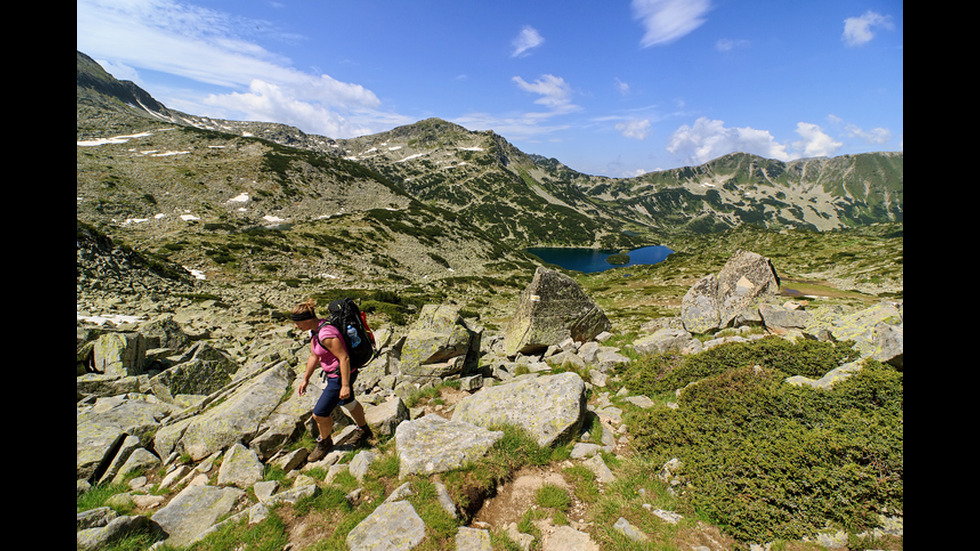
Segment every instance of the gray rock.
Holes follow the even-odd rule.
[[[705,276],[689,289],[682,300],[681,319],[686,331],[699,334],[749,321],[761,321],[758,310],[760,304],[779,293],[779,280],[769,259],[753,252],[738,250],[729,259],[719,273]]]
[[[458,402],[452,416],[453,420],[463,421],[487,428],[493,428],[504,424],[515,425],[525,430],[542,446],[559,445],[576,436],[581,428],[586,410],[585,383],[577,373],[567,372],[562,374],[540,376],[515,381],[502,385],[486,388],[475,394],[465,397]]]
[[[147,347],[145,338],[140,333],[126,332],[111,332],[102,335],[96,340],[92,351],[94,368],[97,372],[119,378],[132,375],[142,374],[145,366],[145,354]]]
[[[417,546],[425,536],[425,524],[408,501],[397,501],[382,504],[348,533],[346,541],[350,551],[407,551]]]
[[[409,412],[403,401],[400,397],[396,396],[377,406],[369,406],[364,408],[365,412],[365,418],[376,434],[385,436],[394,434],[396,427],[402,422],[409,419]]]
[[[362,450],[356,454],[349,464],[349,471],[354,478],[360,482],[362,481],[372,462],[377,459],[378,455],[375,453],[368,450]]]
[[[554,531],[546,535],[541,547],[541,551],[600,551],[599,546],[593,541],[588,533],[577,530],[567,525],[555,527]]]
[[[130,454],[141,446],[140,439],[135,436],[126,436],[122,442],[111,463],[98,482],[100,483],[111,482],[120,471]]]
[[[590,341],[603,332],[611,329],[611,324],[605,314],[585,293],[573,279],[559,272],[539,267],[527,288],[522,292],[517,309],[505,333],[505,351],[507,356],[514,356],[519,353],[532,354],[544,352],[549,346],[556,345],[569,338],[579,342]]]
[[[147,517],[140,515],[133,516],[119,516],[114,518],[104,526],[84,529],[76,533],[77,550],[92,550],[103,549],[123,538],[135,533],[148,533],[158,536],[162,536],[158,527]]]
[[[727,327],[741,316],[745,316],[744,312],[748,311],[751,320],[757,319],[758,303],[759,298],[774,297],[779,293],[779,280],[769,259],[753,252],[738,249],[729,259],[718,274],[718,300],[720,316],[720,327]]]
[[[402,477],[415,473],[429,474],[447,471],[461,466],[470,461],[475,461],[484,455],[504,434],[500,431],[492,431],[470,423],[457,420],[448,420],[434,414],[429,414],[417,420],[403,422],[397,428],[395,433],[396,447],[399,459],[399,473]]]
[[[177,547],[187,547],[221,518],[232,511],[241,499],[245,496],[245,492],[236,488],[201,485],[189,486],[179,493],[164,507],[152,515],[151,519],[161,527],[168,536],[167,543]]]
[[[427,378],[442,378],[463,373],[466,359],[472,347],[474,338],[473,334],[463,321],[455,307],[446,305],[438,306],[425,304],[418,319],[410,329],[401,348],[399,359],[399,368],[403,377]]]
[[[616,530],[623,534],[630,539],[634,541],[645,541],[649,539],[647,535],[632,525],[624,517],[619,517],[613,527]]]
[[[255,452],[238,443],[234,443],[225,454],[218,472],[217,483],[222,486],[235,486],[242,489],[247,489],[262,479],[265,467]]]
[[[658,330],[650,336],[642,337],[634,342],[633,347],[636,352],[643,354],[674,353],[687,354],[700,351],[700,341],[696,339],[687,331],[683,329],[669,327]]]
[[[793,309],[776,305],[764,304],[759,306],[759,312],[766,328],[775,333],[784,333],[792,329],[800,330],[805,329],[809,322],[809,313],[801,309]]]
[[[687,291],[682,299],[681,314],[684,329],[692,333],[703,333],[714,330],[720,327],[720,311],[717,298],[718,290],[718,283],[716,278],[712,273],[700,279]]]
[[[136,448],[129,456],[120,468],[117,474],[113,479],[113,483],[117,483],[122,482],[127,473],[135,471],[146,471],[157,467],[161,465],[161,460],[151,452],[143,448]]]
[[[197,344],[182,357],[176,360],[176,364],[150,379],[150,383],[155,395],[164,401],[171,402],[176,394],[211,394],[232,381],[232,375],[239,370],[239,365],[233,361],[228,353],[207,342],[202,342]]]
[[[601,456],[602,455],[591,455],[582,464],[595,473],[598,481],[602,483],[610,483],[616,480],[615,476],[605,463]]]
[[[901,370],[904,368],[904,328],[903,323],[896,325],[891,325],[882,322],[875,326],[872,338],[872,349],[870,355],[873,359],[889,364]]]
[[[456,551],[492,551],[490,534],[487,530],[472,528],[463,526],[459,527],[455,539]]]
[[[240,441],[249,442],[262,421],[275,409],[295,375],[281,364],[269,369],[242,387],[225,401],[211,409],[193,418],[187,426],[180,439],[180,448],[196,461]]]

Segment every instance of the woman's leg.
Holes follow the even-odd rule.
[[[347,409],[351,415],[355,422],[358,427],[364,427],[367,422],[365,416],[364,410],[362,406],[359,402],[355,400],[352,407],[348,406]]]
[[[333,419],[330,415],[323,417],[316,414],[312,414],[317,426],[321,440],[331,436],[333,424]]]

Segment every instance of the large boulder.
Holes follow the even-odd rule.
[[[150,379],[150,385],[155,395],[165,401],[172,402],[174,397],[179,394],[209,394],[220,389],[232,380],[232,376],[240,367],[228,353],[206,342],[202,342],[193,347],[177,360],[177,364],[163,371]]]
[[[400,374],[404,380],[414,380],[424,382],[434,379],[439,379],[462,373],[474,347],[474,333],[465,325],[457,308],[447,305],[425,305],[419,317],[410,329],[401,348],[399,363]]]
[[[694,284],[682,298],[681,317],[685,329],[692,333],[703,333],[749,321],[760,322],[759,306],[779,293],[779,279],[769,259],[751,251],[737,250],[717,275],[709,274]]]
[[[147,346],[146,340],[140,333],[124,332],[111,332],[101,335],[95,342],[92,350],[93,362],[95,371],[111,376],[120,378],[132,375],[138,375],[144,373],[145,357]]]
[[[167,534],[167,544],[176,547],[187,547],[225,515],[234,510],[238,503],[245,495],[245,491],[235,488],[204,485],[190,485],[177,495],[164,507],[152,515],[151,519]]]
[[[505,353],[512,357],[518,354],[532,355],[543,352],[550,346],[557,345],[570,337],[577,342],[588,342],[603,332],[611,329],[611,324],[602,309],[596,305],[572,278],[557,271],[539,267],[536,271],[532,280],[522,293],[515,313],[505,333]]]
[[[447,419],[435,414],[430,414],[416,420],[402,422],[395,430],[396,447],[399,459],[399,475],[403,477],[415,473],[429,474],[443,472],[460,467],[483,456],[503,436],[503,432],[489,430],[468,422]]]
[[[486,388],[459,401],[453,413],[452,419],[490,428],[506,424],[516,426],[525,430],[542,446],[559,445],[576,436],[581,428],[586,412],[585,382],[574,371],[557,374],[516,380],[502,385]]]
[[[295,376],[284,362],[270,368],[242,386],[239,390],[218,405],[190,419],[180,438],[179,449],[188,454],[193,461],[198,461],[237,442],[249,442],[256,434],[263,421],[279,404]]]

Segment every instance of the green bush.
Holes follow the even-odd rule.
[[[757,366],[781,370],[789,376],[800,375],[813,378],[821,377],[827,372],[859,357],[850,341],[839,343],[805,340],[790,341],[779,337],[769,337],[760,339],[718,346],[697,354],[681,358],[669,355],[653,355],[643,357],[630,368],[628,375],[630,389],[635,392],[654,394],[675,390],[698,380],[736,368]]]
[[[759,542],[798,538],[824,528],[828,523],[855,532],[877,526],[877,515],[884,510],[903,510],[903,396],[902,373],[880,363],[868,361],[853,377],[837,382],[831,391],[784,383],[788,373],[765,365],[760,369],[745,363],[699,381],[682,393],[677,410],[663,408],[638,412],[626,416],[637,448],[660,464],[675,456],[683,462],[683,476],[690,485],[686,495],[695,509],[739,540]],[[831,349],[823,350],[832,357],[836,357]]]

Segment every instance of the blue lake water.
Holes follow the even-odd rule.
[[[536,256],[545,262],[560,266],[566,269],[579,271],[587,273],[601,272],[612,268],[645,264],[656,264],[666,259],[673,251],[665,246],[660,245],[638,248],[629,252],[630,262],[624,265],[614,265],[605,261],[608,257],[619,252],[615,250],[600,250],[584,248],[557,248],[545,247],[529,248],[524,251]]]

